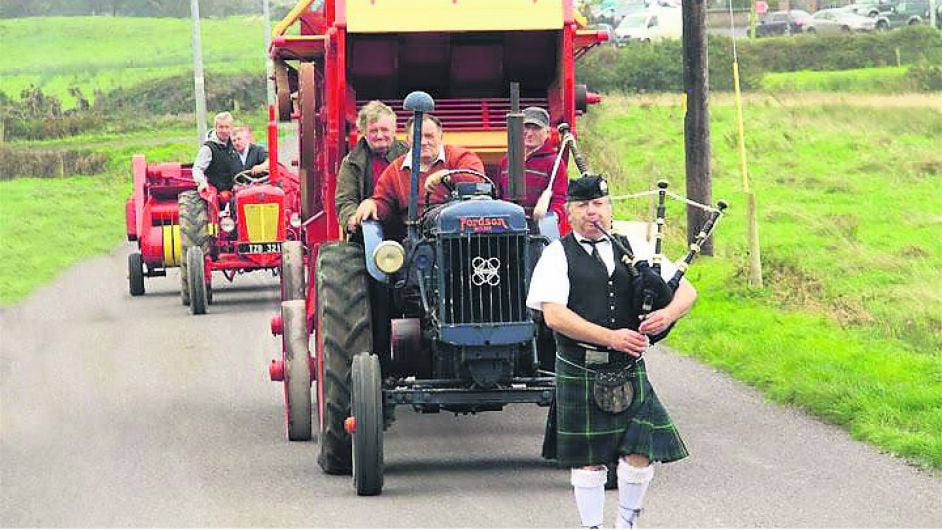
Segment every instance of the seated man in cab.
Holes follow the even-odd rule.
[[[375,99],[363,106],[357,115],[357,127],[362,136],[355,146],[343,159],[337,179],[335,199],[340,227],[346,227],[348,232],[355,232],[357,223],[355,214],[360,203],[373,194],[376,182],[387,167],[408,150],[406,143],[396,138],[396,115],[391,107]]]
[[[218,192],[231,190],[233,186],[233,176],[242,170],[242,164],[231,137],[233,126],[233,116],[228,112],[219,112],[214,119],[214,130],[210,131],[205,142],[200,148],[192,168],[192,175],[199,191],[204,191],[210,185],[214,186]]]
[[[250,171],[251,175],[255,176],[264,173],[268,171],[268,154],[266,148],[259,144],[254,143],[250,128],[244,125],[236,128],[232,136],[233,145],[240,160],[242,168],[240,171]]]
[[[525,155],[523,185],[523,193],[519,203],[524,209],[528,217],[534,218],[534,209],[542,194],[549,188],[551,193],[549,203],[545,211],[537,212],[536,220],[547,212],[555,212],[558,223],[566,218],[565,206],[568,182],[568,177],[565,158],[559,162],[554,179],[553,172],[558,152],[550,137],[550,117],[547,111],[539,107],[527,107],[524,111],[524,137]],[[499,196],[505,200],[509,200],[509,183],[508,156],[501,159],[499,176],[496,182]]]
[[[430,204],[444,202],[448,193],[441,184],[443,175],[449,170],[466,169],[484,173],[484,167],[480,158],[474,153],[462,147],[443,144],[442,123],[438,117],[425,113],[423,120],[419,166],[419,192],[418,203],[420,214],[427,205],[426,198]],[[392,162],[383,172],[376,184],[373,195],[361,203],[354,214],[354,225],[359,225],[363,220],[376,219],[382,221],[387,239],[401,240],[405,234],[405,222],[408,217],[408,211],[412,162],[411,150]],[[466,172],[453,175],[452,182],[479,182],[480,178]],[[412,142],[412,120],[407,123],[408,143]]]

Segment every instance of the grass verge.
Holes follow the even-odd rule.
[[[911,82],[906,76],[909,67],[886,67],[882,68],[868,68],[834,71],[767,72],[762,78],[761,89],[772,92],[799,92],[808,91],[854,93],[871,94],[875,93],[884,94],[906,93],[912,90]]]
[[[692,316],[680,325],[669,342],[766,391],[776,401],[797,405],[849,430],[854,436],[927,467],[942,469],[942,295],[936,287],[942,280],[942,196],[936,191],[942,171],[942,155],[935,144],[942,133],[942,114],[931,97],[921,107],[908,98],[901,105],[862,107],[853,97],[792,100],[788,97],[750,99],[745,111],[752,191],[757,193],[765,288],[757,291],[746,287],[746,210],[737,167],[735,112],[727,96],[711,100],[714,199],[726,198],[733,206],[717,232],[715,257],[694,265],[690,274],[702,295]],[[584,148],[597,168],[611,175],[616,195],[648,188],[661,177],[684,193],[683,106],[670,98],[630,98],[611,96],[585,123]],[[672,255],[682,252],[685,215],[683,206],[675,202],[668,209]],[[618,203],[619,217],[648,218],[648,203]]]

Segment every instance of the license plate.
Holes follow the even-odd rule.
[[[238,245],[238,252],[244,254],[259,254],[280,253],[281,247],[281,243],[275,242],[273,243],[244,243]]]

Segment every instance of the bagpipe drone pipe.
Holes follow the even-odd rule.
[[[704,243],[712,234],[718,222],[728,205],[725,201],[718,201],[715,208],[701,204],[668,192],[668,181],[661,180],[657,184],[657,191],[638,194],[616,198],[637,198],[657,193],[658,199],[656,214],[656,231],[653,256],[648,260],[636,257],[626,237],[612,232],[598,223],[593,223],[612,243],[621,253],[621,263],[629,272],[632,282],[630,306],[636,318],[631,321],[628,328],[636,330],[651,312],[661,309],[669,305],[684,276],[690,265],[699,254]],[[662,239],[664,235],[666,202],[668,196],[709,212],[709,216],[688,248],[686,255],[675,263],[676,271],[670,279],[665,281],[661,274],[663,256],[661,253]],[[582,176],[591,175],[580,149],[567,124],[559,124],[558,129],[562,137],[561,144],[568,144],[575,163]],[[667,336],[673,327],[673,323],[663,331],[655,335],[648,335],[651,343],[658,342]]]

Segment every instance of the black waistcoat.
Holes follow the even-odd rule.
[[[233,186],[233,176],[242,170],[241,160],[231,142],[231,141],[224,145],[214,141],[208,141],[203,144],[211,148],[212,156],[211,162],[204,172],[208,182],[217,188],[217,191],[222,191],[231,190]]]
[[[637,315],[632,315],[632,301],[633,295],[632,280],[625,266],[618,265],[622,255],[617,247],[613,248],[616,264],[613,274],[609,277],[605,266],[588,253],[576,239],[572,232],[561,240],[567,260],[570,286],[567,307],[580,316],[590,322],[610,329],[637,328]],[[575,347],[575,341],[557,332],[557,340],[561,346]],[[598,349],[606,349],[604,345]]]

